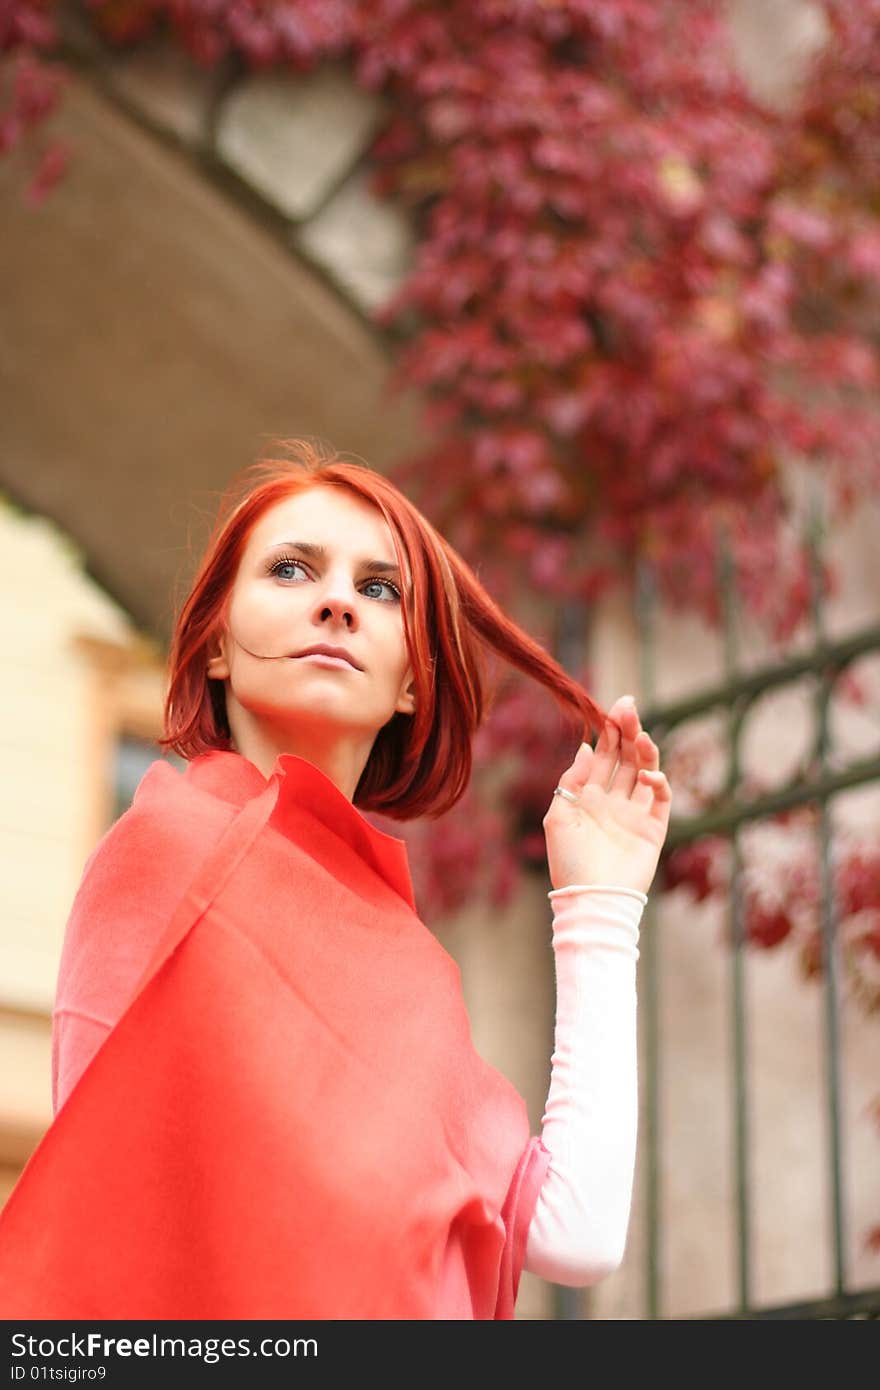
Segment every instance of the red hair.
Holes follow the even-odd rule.
[[[237,474],[222,495],[215,522],[188,596],[176,620],[169,657],[169,680],[165,705],[165,733],[156,743],[188,760],[213,749],[232,750],[222,682],[206,676],[208,644],[222,627],[226,606],[251,529],[269,507],[316,485],[343,488],[377,507],[389,524],[401,573],[412,578],[402,608],[405,639],[415,680],[416,706],[413,715],[396,714],[378,733],[356,789],[354,805],[401,821],[425,815],[435,818],[452,808],[467,788],[472,768],[472,740],[488,712],[494,692],[487,696],[486,646],[547,687],[564,711],[574,716],[585,740],[605,722],[606,714],[542,647],[500,610],[466,562],[392,482],[376,471],[303,439],[275,440],[291,458],[262,458]]]

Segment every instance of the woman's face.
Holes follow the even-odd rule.
[[[279,752],[293,752],[320,766],[351,799],[378,732],[397,712],[413,713],[412,674],[405,645],[400,594],[407,579],[397,572],[391,529],[378,509],[344,489],[318,486],[278,503],[264,513],[251,532],[229,597],[225,629],[211,648],[207,675],[225,681],[227,713],[235,747],[269,775]],[[297,655],[317,643],[344,648],[357,665]]]

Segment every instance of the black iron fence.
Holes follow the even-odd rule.
[[[809,650],[741,673],[737,644],[738,618],[728,545],[720,545],[719,589],[723,604],[724,679],[718,684],[674,703],[655,703],[656,593],[648,566],[639,573],[638,614],[645,710],[641,720],[661,749],[689,723],[710,713],[721,713],[727,744],[727,777],[710,807],[687,819],[672,819],[665,853],[718,834],[730,843],[730,915],[731,967],[728,987],[733,1065],[733,1117],[737,1252],[737,1308],[716,1315],[737,1318],[845,1318],[880,1315],[880,1289],[851,1291],[847,1273],[841,1110],[841,962],[837,937],[838,911],[831,858],[830,802],[842,791],[880,781],[880,756],[876,753],[841,766],[830,756],[829,710],[838,682],[859,658],[880,651],[880,627],[871,627],[837,641],[828,641],[823,619],[822,574],[823,516],[813,499],[806,538],[810,560],[810,618],[813,632]],[[756,1307],[752,1287],[751,1147],[749,1143],[748,1032],[745,1004],[745,938],[741,835],[744,827],[806,804],[815,807],[817,832],[815,850],[819,867],[822,953],[824,1100],[827,1111],[827,1195],[833,1278],[826,1297],[798,1304]],[[660,1206],[662,1120],[659,1077],[664,1045],[659,1029],[658,942],[650,921],[645,929],[641,984],[645,1037],[645,1114],[646,1224],[645,1317],[660,1318],[663,1307]],[[806,676],[812,691],[812,746],[809,757],[787,784],[755,796],[742,789],[742,735],[757,701],[772,690],[803,685]]]
[[[695,690],[684,699],[662,704],[654,698],[658,601],[651,569],[646,563],[639,568],[636,599],[640,660],[638,704],[642,723],[661,749],[661,766],[667,767],[664,751],[690,724],[709,715],[721,721],[727,756],[725,783],[698,814],[684,818],[674,812],[663,856],[711,836],[725,838],[730,848],[730,890],[727,905],[731,962],[727,989],[733,1075],[731,1087],[736,1246],[736,1306],[701,1315],[711,1319],[880,1318],[880,1287],[853,1290],[846,1265],[844,1132],[842,1124],[841,965],[832,859],[831,802],[842,791],[880,781],[879,752],[841,764],[829,749],[829,707],[839,680],[859,658],[880,652],[880,625],[831,642],[826,636],[819,578],[824,527],[821,504],[813,499],[808,517],[806,541],[811,564],[810,649],[744,671],[736,640],[739,623],[727,536],[720,534],[718,583],[722,604],[723,676],[713,687]],[[758,1307],[754,1294],[753,1177],[749,1125],[750,1112],[746,991],[742,831],[744,827],[805,805],[813,807],[817,827],[816,852],[821,890],[821,976],[827,1152],[824,1157],[832,1276],[825,1296],[809,1301]],[[644,1318],[664,1317],[662,1192],[664,1119],[661,1105],[664,1040],[659,1022],[662,988],[656,907],[652,894],[645,911],[640,951],[640,1028],[643,1032],[644,1062],[639,1071],[644,1103],[639,1142],[644,1175],[644,1201],[631,1219],[645,1222]],[[743,781],[742,733],[758,700],[773,690],[805,684],[813,704],[810,754],[789,782],[753,796]],[[585,1303],[582,1291],[556,1290],[558,1317],[582,1317]],[[568,630],[569,646],[573,651],[575,633]]]

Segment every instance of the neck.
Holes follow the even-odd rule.
[[[261,720],[259,724],[247,710],[237,709],[230,712],[229,718],[233,749],[253,763],[268,781],[279,753],[288,753],[301,757],[320,769],[351,802],[373,744],[374,735],[365,736],[348,730],[341,737],[338,730],[310,724],[294,731],[289,728],[275,728]]]

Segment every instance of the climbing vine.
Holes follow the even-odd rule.
[[[877,490],[880,476],[877,388],[880,381],[880,0],[824,0],[830,36],[786,110],[764,109],[747,93],[731,57],[722,7],[714,0],[153,0],[88,0],[79,6],[112,51],[162,32],[207,67],[232,57],[251,70],[304,71],[331,57],[349,60],[355,80],[388,96],[392,116],[371,151],[375,191],[404,204],[419,234],[413,269],[375,319],[396,347],[396,378],[425,398],[429,440],[418,456],[402,461],[394,476],[510,606],[538,593],[546,602],[546,642],[554,644],[563,605],[588,606],[613,586],[632,586],[638,561],[649,566],[661,600],[715,624],[720,618],[716,546],[723,521],[733,557],[733,583],[744,611],[775,643],[790,640],[809,616],[809,561],[790,481],[793,464],[809,472],[824,493],[832,526]],[[523,866],[544,863],[540,827],[554,772],[571,758],[570,733],[547,721],[545,704],[511,680],[478,740],[477,768],[508,766],[503,815],[482,805],[475,786],[420,853],[424,899],[439,914],[461,906],[481,876],[496,904],[509,900]],[[69,171],[76,152],[40,133],[63,93],[64,65],[55,61],[57,0],[10,0],[0,8],[0,154],[18,152],[26,169],[25,197],[36,206]],[[818,971],[816,885],[805,871],[783,910],[748,895],[745,926],[750,942],[767,950],[797,936],[806,974]],[[851,935],[855,963],[880,962],[880,864],[858,851],[838,871],[839,902],[860,925]],[[665,887],[687,886],[696,897],[724,889],[714,847],[704,842],[664,863]],[[819,575],[825,597],[835,592],[838,577],[829,565]],[[795,910],[812,901],[812,924]]]

